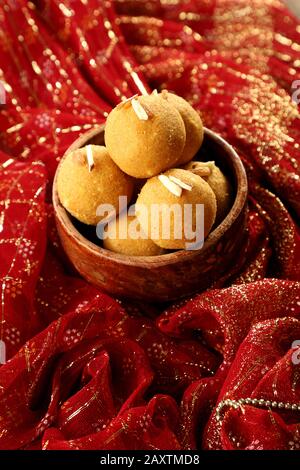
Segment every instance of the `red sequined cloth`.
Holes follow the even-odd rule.
[[[7,105],[0,110],[0,337],[6,346],[8,362],[0,367],[0,449],[300,449],[300,359],[295,342],[300,340],[300,238],[296,220],[300,214],[300,123],[298,107],[291,99],[292,84],[300,74],[300,26],[279,0],[189,0],[185,1],[123,0],[34,0],[3,0],[0,5],[0,80],[5,86]],[[163,309],[131,302],[121,304],[80,279],[68,266],[57,237],[50,198],[52,177],[60,157],[78,135],[102,123],[112,106],[141,89],[142,84],[150,88],[168,88],[185,97],[200,111],[206,125],[223,135],[236,147],[246,166],[250,184],[247,255],[230,285],[224,283],[182,304]]]

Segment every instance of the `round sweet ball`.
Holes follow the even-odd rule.
[[[161,94],[162,98],[172,105],[177,109],[181,116],[183,120],[185,126],[186,134],[186,142],[181,156],[177,164],[179,166],[184,164],[192,160],[200,148],[202,144],[204,136],[204,130],[202,121],[200,116],[197,112],[186,100],[179,96],[164,90]]]
[[[188,171],[181,169],[172,169],[159,176],[149,179],[144,186],[136,202],[136,214],[145,233],[149,235],[154,242],[159,246],[166,249],[197,249],[196,246],[201,247],[201,242],[209,233],[214,223],[216,215],[216,198],[210,186],[200,177]],[[204,207],[204,220],[199,211],[201,203]],[[194,244],[194,248],[190,247]]]
[[[215,162],[211,161],[209,162],[191,162],[187,165],[184,168],[202,177],[207,182],[214,192],[216,196],[217,204],[217,211],[216,222],[219,223],[225,218],[229,211],[232,204],[232,188],[230,183],[227,177],[223,173],[215,164]]]
[[[63,160],[59,168],[57,180],[58,195],[61,203],[70,214],[83,223],[90,225],[95,225],[108,214],[107,213],[100,216],[96,214],[97,208],[102,204],[109,204],[113,206],[118,213],[119,205],[119,196],[126,196],[129,202],[132,196],[134,187],[133,179],[126,174],[122,172],[110,157],[106,148],[102,146],[90,145],[89,146],[76,150],[68,154]]]
[[[105,232],[105,237],[103,243],[104,248],[120,254],[131,256],[155,256],[163,254],[164,250],[157,245],[149,238],[145,235],[136,216],[130,216],[126,213],[122,213],[119,217],[115,218],[106,228]]]
[[[111,111],[107,119],[105,130],[105,143],[112,158],[122,171],[136,178],[149,178],[175,165],[181,155],[185,145],[186,135],[184,123],[178,111],[169,103],[157,95],[148,95],[134,98],[119,105]]]

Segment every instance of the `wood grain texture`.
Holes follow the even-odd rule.
[[[206,128],[205,137],[201,152],[201,159],[215,160],[231,179],[234,189],[234,198],[232,207],[229,213],[222,223],[212,231],[206,240],[202,249],[197,251],[179,251],[153,257],[137,257],[121,255],[104,249],[91,241],[86,238],[75,226],[70,216],[60,203],[57,192],[57,172],[53,184],[53,202],[58,232],[65,251],[75,268],[85,279],[109,293],[119,296],[155,302],[174,300],[185,297],[209,287],[235,265],[237,256],[240,258],[246,244],[245,223],[247,208],[247,179],[242,162],[232,147],[220,137]],[[95,130],[89,131],[74,142],[67,152],[84,146],[88,144],[104,144],[104,126]]]

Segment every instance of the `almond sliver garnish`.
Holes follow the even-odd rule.
[[[175,183],[170,180],[166,175],[159,175],[158,178],[163,185],[173,194],[178,197],[180,197],[182,193],[182,188]]]
[[[136,94],[120,102],[117,106],[117,108],[120,108],[127,103],[128,103],[134,99],[138,97],[138,94]]]
[[[170,177],[169,175],[169,179],[173,182],[179,186],[183,189],[188,190],[186,191],[190,191],[192,190],[192,186],[186,183],[185,183],[179,179],[171,175]]]
[[[90,145],[89,144],[86,148],[86,154],[88,165],[89,172],[91,172],[94,167],[94,162],[92,150],[92,146]]]
[[[188,165],[190,166],[185,167],[187,170],[192,172],[204,178],[210,176],[212,172],[212,167],[214,164],[214,162],[193,162]]]
[[[131,104],[136,114],[139,119],[144,121],[148,120],[149,117],[147,113],[140,103],[139,102],[139,101],[134,98],[134,99],[131,100]]]
[[[152,91],[152,95],[156,95],[154,96],[158,95],[158,93],[157,89],[155,89]]]

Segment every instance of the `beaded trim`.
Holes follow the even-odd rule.
[[[222,410],[226,407],[231,407],[237,409],[245,405],[252,405],[260,407],[276,408],[294,411],[300,411],[300,404],[287,403],[261,399],[244,398],[236,400],[227,399],[220,402],[216,409],[216,418],[219,422],[221,419],[221,414]]]

